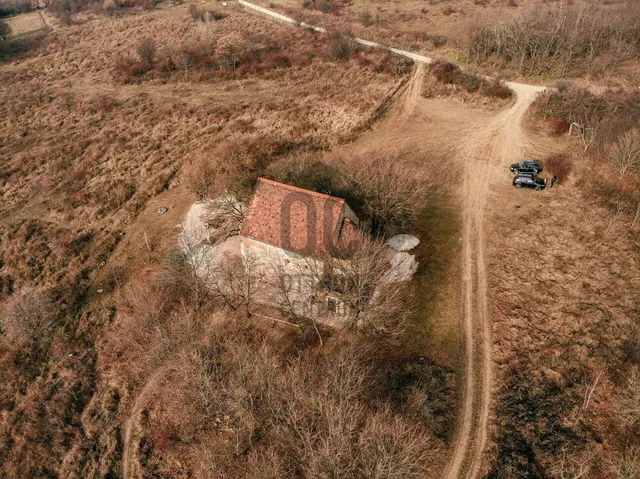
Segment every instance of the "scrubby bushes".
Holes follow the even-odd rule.
[[[137,56],[119,56],[114,66],[116,77],[125,82],[140,81],[145,75],[165,77],[177,72],[198,71],[201,78],[206,79],[213,75],[230,78],[262,73],[275,69],[288,68],[298,65],[305,65],[317,58],[321,60],[344,61],[351,60],[374,71],[399,76],[407,74],[410,70],[412,61],[384,52],[362,48],[349,34],[342,32],[331,32],[317,38],[315,48],[293,53],[288,47],[288,38],[273,39],[233,32],[217,38],[207,22],[200,23],[197,40],[155,50],[155,45],[151,39],[147,39],[137,46]]]
[[[194,20],[198,20],[202,22],[207,22],[221,20],[227,16],[214,10],[208,9],[202,9],[198,8],[194,3],[189,6],[189,12],[191,16]]]
[[[470,33],[468,54],[472,61],[480,64],[494,62],[515,69],[523,75],[553,74],[561,77],[587,71],[593,74],[600,74],[615,68],[631,58],[637,58],[640,53],[640,9],[637,4],[629,3],[625,6],[607,6],[583,5],[558,9],[533,9],[501,24],[498,19],[485,23],[474,24]]]
[[[153,65],[156,59],[156,48],[155,41],[151,38],[147,38],[142,40],[138,46],[136,51],[141,61],[146,63],[150,65]]]
[[[329,34],[327,39],[329,43],[330,52],[332,57],[339,60],[347,60],[352,58],[359,50],[359,44],[349,35],[343,32],[333,32]]]
[[[361,219],[369,223],[372,234],[376,236],[409,227],[416,219],[418,213],[425,204],[430,185],[428,176],[411,168],[411,162],[415,160],[415,152],[403,151],[392,155],[381,155],[374,152],[356,155],[345,155],[339,152],[325,156],[321,159],[314,154],[281,160],[266,169],[265,175],[272,179],[319,192],[345,198]]]
[[[471,93],[478,93],[485,96],[507,99],[512,96],[512,91],[501,81],[497,79],[488,80],[478,75],[471,73],[462,71],[458,66],[450,62],[443,60],[436,60],[431,65],[431,71],[437,80],[443,84],[454,85],[462,88]]]
[[[634,174],[640,174],[640,128],[637,127],[621,135],[610,147],[608,153],[609,159],[618,173],[621,180],[627,173]]]
[[[585,151],[592,146],[596,146],[599,153],[603,155],[609,145],[616,142],[618,138],[640,121],[640,94],[636,93],[632,94],[608,91],[601,95],[594,94],[585,89],[575,87],[571,85],[561,84],[558,88],[550,90],[539,96],[534,104],[538,114],[545,120],[560,121],[570,125],[574,124],[574,131],[582,141]]]
[[[303,0],[302,5],[304,8],[313,9],[317,10],[323,13],[329,13],[338,14],[343,8],[347,2],[344,0]]]
[[[260,478],[327,477],[337,471],[349,477],[370,477],[375,474],[392,479],[417,478],[440,467],[442,443],[429,432],[427,423],[412,415],[417,409],[409,400],[417,390],[425,395],[419,409],[428,416],[442,407],[435,400],[436,388],[444,386],[453,400],[451,385],[436,376],[434,370],[414,367],[411,360],[396,358],[393,350],[387,346],[384,355],[376,355],[374,347],[358,347],[343,341],[329,344],[322,349],[306,347],[298,336],[278,343],[258,329],[242,325],[212,328],[214,317],[179,308],[173,313],[162,310],[163,298],[151,289],[148,302],[134,300],[130,307],[123,305],[119,319],[109,338],[109,360],[121,377],[131,380],[132,389],[146,392],[140,404],[145,410],[139,431],[141,467],[151,475],[160,475],[179,458],[182,470],[195,477],[208,477],[212,471],[229,478]],[[162,394],[163,384],[174,384],[175,395]],[[393,401],[384,395],[386,386],[393,387]],[[291,340],[298,341],[297,347],[287,343]],[[132,438],[125,448],[134,446]]]
[[[553,155],[546,158],[543,163],[546,169],[553,175],[557,177],[558,182],[562,183],[566,181],[572,169],[572,162],[564,155]]]

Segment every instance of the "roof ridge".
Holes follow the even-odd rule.
[[[259,177],[258,181],[269,185],[283,188],[289,190],[306,194],[320,198],[324,199],[328,199],[335,200],[341,204],[343,204],[347,201],[345,199],[309,190],[290,185],[272,180],[263,177]]]

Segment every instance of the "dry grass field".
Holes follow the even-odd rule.
[[[355,0],[351,1],[331,0],[302,1],[296,0],[258,0],[257,3],[311,24],[341,31],[348,31],[361,38],[439,58],[445,58],[472,69],[476,69],[490,74],[514,79],[528,77],[539,83],[549,83],[560,77],[582,78],[594,85],[606,83],[615,88],[634,89],[638,72],[637,41],[639,33],[637,21],[638,15],[637,5],[623,0],[598,3],[582,1],[558,2],[543,0],[458,0],[400,1],[392,2]],[[536,42],[545,36],[539,32],[559,32],[566,29],[566,39],[573,42],[595,25],[600,25],[604,32],[609,24],[626,38],[603,43],[604,53],[599,59],[584,58],[567,71],[554,71],[550,68],[534,72],[524,70],[517,64],[529,38]],[[480,60],[474,53],[472,38],[487,25],[489,31],[500,31],[506,24],[515,26],[503,39],[505,44],[521,48],[512,57],[513,61],[504,62],[499,56]],[[605,38],[607,34],[595,33],[584,47],[586,51]],[[546,51],[547,45],[539,44],[531,47],[533,52]],[[560,55],[574,48],[563,45],[557,49]],[[623,57],[634,60],[624,66],[617,63]],[[636,53],[629,58],[625,57],[627,48],[636,49]],[[481,45],[487,39],[481,35],[476,37]],[[543,64],[552,65],[555,61],[544,59]]]
[[[196,198],[182,183],[182,171],[194,156],[206,154],[222,143],[240,145],[255,159],[247,174],[257,177],[269,160],[292,151],[325,149],[344,141],[366,126],[404,78],[384,54],[364,52],[350,61],[332,58],[326,38],[276,25],[234,9],[225,10],[225,18],[209,25],[192,18],[187,5],[120,17],[78,16],[75,25],[53,29],[37,47],[7,61],[0,68],[0,291],[5,315],[21,318],[22,304],[42,304],[41,313],[29,317],[40,326],[28,330],[2,331],[15,339],[2,343],[0,454],[0,477],[40,477],[56,475],[67,477],[121,476],[122,460],[122,429],[135,387],[115,369],[120,361],[100,352],[109,325],[125,300],[116,300],[112,292],[139,275],[144,279],[167,263],[181,215]],[[169,72],[151,71],[142,77],[122,78],[119,68],[123,58],[135,58],[142,39],[153,37],[160,58],[177,49],[194,49],[210,39],[243,42],[250,53],[261,48],[280,56],[253,60],[251,70],[213,69],[193,62]],[[170,206],[170,213],[162,216],[155,212],[159,206]]]
[[[486,451],[472,459],[485,478],[632,478],[638,472],[640,362],[637,165],[622,179],[609,161],[619,135],[637,121],[637,96],[622,94],[634,78],[634,59],[608,77],[575,72],[586,84],[618,88],[605,99],[583,101],[570,115],[540,119],[543,106],[537,101],[523,132],[518,121],[534,97],[504,95],[504,86],[454,71],[450,78],[377,50],[358,49],[342,31],[412,50],[469,62],[464,50],[470,24],[479,17],[516,18],[525,10],[558,6],[538,1],[473,0],[335,3],[280,0],[261,4],[335,30],[324,35],[267,20],[232,3],[160,4],[155,10],[89,8],[29,40],[40,14],[32,13],[11,18],[14,33],[28,41],[0,46],[0,478],[28,477],[305,478],[338,477],[441,478],[456,442],[466,373],[477,387],[491,373]],[[348,180],[389,175],[400,192],[418,178],[426,192],[423,204],[411,211],[406,226],[422,240],[415,252],[421,267],[405,293],[413,308],[399,341],[302,325],[292,328],[255,315],[248,301],[232,306],[201,292],[176,248],[180,225],[197,196],[193,184],[202,174],[218,195],[226,186],[247,194],[258,177],[297,168],[297,159],[334,168]],[[542,192],[514,190],[507,164],[525,154],[548,161],[562,182]],[[589,108],[599,112],[598,137],[586,154],[579,139],[562,134],[574,117],[594,122]],[[479,68],[552,81],[558,73],[534,75],[494,57]],[[392,158],[391,169],[377,168],[371,158]],[[464,369],[469,354],[483,373]],[[482,422],[481,407],[474,404],[471,420]],[[472,323],[485,301],[484,324]],[[626,125],[608,120],[613,110]],[[490,355],[475,343],[488,342]],[[548,133],[553,121],[560,132]]]
[[[576,139],[547,137],[545,128],[530,118],[529,154],[536,159],[563,152],[573,161],[573,168],[567,179],[551,189],[541,192],[514,190],[510,184],[510,172],[504,171],[491,196],[489,228],[490,288],[494,362],[497,372],[492,436],[494,441],[489,456],[488,477],[573,477],[581,472],[587,478],[632,478],[638,471],[637,447],[638,437],[637,420],[629,416],[629,408],[637,394],[637,381],[633,380],[638,361],[638,306],[640,302],[639,234],[634,225],[635,203],[620,205],[601,183],[621,184],[615,176],[607,176],[605,159],[601,153],[585,156]],[[634,191],[631,177],[623,187]]]

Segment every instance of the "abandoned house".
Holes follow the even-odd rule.
[[[266,179],[260,177],[256,187],[240,231],[243,249],[261,248],[261,255],[267,251],[279,254],[284,254],[293,259],[299,259],[303,257],[320,257],[331,253],[334,249],[344,245],[348,241],[357,237],[360,221],[344,199],[334,197]]]
[[[241,257],[246,276],[252,284],[252,300],[256,303],[287,310],[298,316],[317,319],[331,325],[339,325],[350,312],[343,298],[341,263],[349,270],[349,253],[362,246],[361,221],[344,199],[303,189],[263,178],[259,178],[249,204],[246,208],[230,196],[223,196],[207,203],[195,203],[187,216],[181,235],[181,247],[192,259],[198,274],[206,281],[213,281],[218,290],[233,288],[233,284],[220,284],[218,272],[227,257]],[[414,256],[406,252],[420,242],[414,236],[400,235],[388,241],[389,272],[384,276],[386,282],[394,282],[410,280],[417,267]],[[231,203],[234,211],[242,211],[244,218],[238,229],[221,228],[218,221],[220,214],[226,217]],[[335,261],[327,261],[331,256]]]
[[[356,240],[361,236],[358,228],[360,221],[344,199],[334,197],[266,179],[259,178],[240,230],[241,253],[245,262],[258,259],[261,276],[273,275],[274,264],[280,270],[279,274],[286,277],[290,288],[289,294],[302,316],[315,316],[319,313],[340,314],[340,309],[345,307],[338,297],[324,294],[320,296],[316,285],[323,268],[322,256],[332,255],[339,249],[347,247],[352,240]]]

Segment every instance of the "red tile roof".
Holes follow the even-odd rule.
[[[343,210],[346,203],[344,199],[333,197],[266,179],[260,177],[241,229],[241,235],[303,255],[318,255],[329,252],[330,246],[336,244],[340,230]]]

